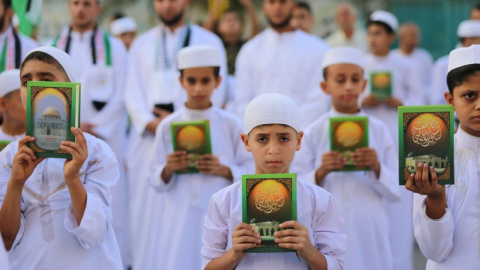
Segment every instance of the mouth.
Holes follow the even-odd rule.
[[[276,161],[266,161],[266,164],[274,166],[282,164],[282,161],[274,160]]]
[[[345,100],[351,100],[355,98],[355,95],[344,95],[343,98]]]
[[[193,99],[196,101],[201,101],[205,99],[205,97],[203,96],[193,96]]]

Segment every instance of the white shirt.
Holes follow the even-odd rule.
[[[81,223],[77,224],[71,201],[69,190],[64,179],[63,170],[65,159],[48,158],[38,164],[31,176],[27,179],[22,194],[20,227],[9,254],[12,269],[122,269],[122,263],[117,243],[112,226],[112,215],[110,207],[111,198],[110,189],[119,179],[118,167],[114,154],[104,142],[95,138],[89,134],[85,134],[87,141],[89,155],[80,170],[80,177],[87,193],[87,205]],[[13,159],[18,147],[17,142],[13,142],[0,153],[0,203],[3,203],[11,173]]]
[[[328,46],[319,39],[300,30],[280,33],[268,28],[245,44],[240,51],[236,63],[236,89],[235,100],[236,112],[239,117],[243,118],[245,109],[248,103],[257,96],[268,93],[278,93],[288,96],[294,100],[300,109],[302,120],[302,126],[306,126],[329,108],[330,104],[329,97],[323,93],[319,86],[323,76],[321,65],[323,58]]]
[[[10,270],[10,266],[7,254],[5,250],[4,243],[3,244],[3,240],[0,236],[0,268],[3,270]]]
[[[0,141],[8,141],[12,142],[25,136],[25,134],[16,135],[12,135],[6,134],[0,126]]]
[[[22,34],[17,33],[18,36],[20,41],[21,49],[21,59],[20,64],[30,51],[38,47],[38,45],[36,41]],[[0,33],[0,50],[3,50],[7,37],[8,31],[4,31],[6,32]]]
[[[433,59],[429,52],[421,48],[416,47],[409,55],[404,54],[400,49],[393,50],[392,53],[410,62],[412,66],[416,69],[416,73],[418,77],[422,80],[423,84],[422,88],[423,88],[424,99],[423,104],[429,104],[430,100],[429,100],[432,93],[430,92],[431,86],[431,82],[432,80],[431,75],[433,67]]]
[[[209,119],[212,152],[222,164],[229,167],[236,181],[241,180],[242,174],[254,170],[253,157],[246,151],[240,138],[242,127],[240,120],[236,116],[215,107],[204,110],[193,110],[186,108],[180,110],[164,119],[157,129],[155,143],[153,148],[156,154],[150,170],[150,182],[156,192],[155,197],[143,203],[148,213],[155,213],[155,217],[150,219],[149,226],[153,229],[144,235],[136,236],[142,238],[138,251],[140,259],[132,266],[136,269],[157,269],[161,262],[161,269],[200,269],[201,265],[200,249],[202,245],[201,240],[202,223],[206,214],[209,199],[214,193],[231,184],[231,180],[218,176],[198,174],[175,174],[166,185],[160,176],[166,164],[166,155],[173,152],[172,138],[170,125],[172,122]]]
[[[480,138],[467,134],[460,126],[454,138],[455,159],[454,163],[455,173],[455,185],[446,186],[447,203],[446,214],[438,220],[433,220],[425,214],[425,196],[414,194],[414,227],[416,240],[424,256],[428,258],[426,270],[459,269],[480,269],[480,195],[480,187],[479,183],[480,175]]]
[[[344,232],[344,222],[331,194],[313,184],[297,179],[297,221],[308,229],[311,243],[318,250],[325,256],[329,270],[338,269],[343,269],[344,263],[344,256],[346,249],[346,236]],[[242,220],[242,182],[236,183],[214,194],[211,200],[204,224],[202,237],[203,245],[201,252],[203,258],[202,269],[212,260],[221,256],[232,248],[232,234],[235,228]],[[270,270],[310,269],[303,258],[299,261],[294,251],[283,253],[247,253],[246,257],[242,259],[235,269],[240,270]]]
[[[368,51],[367,42],[367,38],[366,34],[363,30],[357,29],[354,32],[352,36],[348,40],[345,34],[342,30],[339,29],[326,38],[326,41],[330,47],[354,47],[366,53]]]
[[[345,259],[345,269],[359,270],[392,269],[393,265],[393,255],[391,249],[391,243],[388,237],[390,230],[388,216],[383,204],[382,199],[393,201],[399,200],[397,187],[398,169],[398,160],[393,142],[390,137],[386,126],[381,122],[373,117],[369,116],[368,124],[369,147],[375,149],[380,163],[380,175],[378,179],[373,171],[337,172],[330,172],[321,183],[322,187],[331,193],[337,202],[346,224],[347,240],[347,253]],[[330,117],[368,116],[362,112],[354,114],[343,114],[332,109],[305,129],[301,148],[295,160],[293,170],[299,174],[301,178],[315,184],[315,172],[321,164],[323,154],[330,151]]]
[[[447,83],[448,65],[448,55],[447,55],[440,58],[435,62],[432,73],[432,84],[431,89],[430,104],[435,105],[442,105],[447,104],[444,97],[444,93],[449,91]]]

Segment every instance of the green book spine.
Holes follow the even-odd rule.
[[[399,138],[399,184],[404,186],[409,175],[416,172],[416,166],[419,162],[426,163],[434,167],[439,184],[454,184],[454,111],[452,105],[435,105],[431,106],[402,106],[398,108]]]
[[[34,152],[37,157],[63,158],[72,159],[71,155],[60,148],[61,141],[75,141],[75,138],[71,131],[71,127],[80,127],[80,92],[80,83],[60,82],[30,81],[27,84],[27,106],[26,110],[27,114],[26,135],[35,137],[35,141],[27,144]]]
[[[256,247],[243,251],[254,253],[277,252],[294,252],[294,250],[287,249],[279,247],[275,242],[274,232],[279,231],[278,225],[286,221],[293,220],[297,220],[297,205],[296,174],[292,173],[284,174],[269,174],[247,175],[242,175],[242,221],[254,227],[256,232],[260,234],[261,239],[261,243]]]

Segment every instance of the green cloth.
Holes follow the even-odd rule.
[[[245,41],[241,40],[240,39],[237,43],[230,45],[224,43],[224,45],[227,57],[228,73],[228,74],[233,75],[235,74],[235,65],[237,56],[241,48],[245,43]]]

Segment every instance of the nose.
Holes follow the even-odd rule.
[[[268,154],[271,155],[278,155],[279,153],[279,146],[277,142],[272,140],[273,141],[270,141],[268,150]]]

